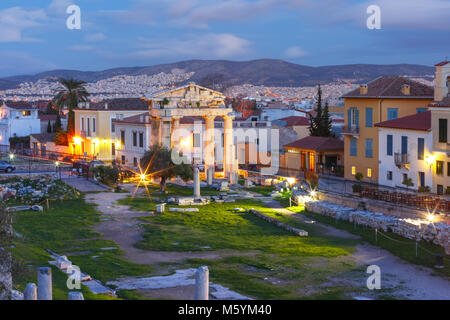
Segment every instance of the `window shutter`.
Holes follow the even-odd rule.
[[[391,135],[387,135],[387,155],[392,156],[393,154],[393,136]]]
[[[356,126],[358,129],[359,125],[359,111],[357,108],[355,111],[356,119],[355,123],[356,121]]]

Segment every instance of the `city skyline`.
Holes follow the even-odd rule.
[[[428,65],[444,60],[450,51],[450,43],[444,41],[450,27],[446,22],[450,19],[450,2],[437,0],[391,1],[329,1],[265,0],[197,1],[193,0],[175,1],[136,0],[111,3],[103,0],[90,1],[50,0],[25,1],[5,1],[0,4],[0,58],[3,62],[0,68],[0,77],[34,73],[57,69],[71,69],[87,71],[95,71],[118,67],[147,66],[193,59],[200,59],[244,61],[265,58],[279,59],[303,65],[316,66],[360,63],[383,64],[406,63]],[[365,24],[369,15],[365,12],[370,5],[379,5],[381,12],[381,30],[369,30]],[[79,5],[81,12],[81,29],[69,30],[65,24],[70,15],[65,12],[71,4]]]

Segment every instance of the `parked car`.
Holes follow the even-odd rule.
[[[50,160],[54,160],[58,161],[62,160],[62,156],[55,154],[50,154],[49,157]]]
[[[76,159],[70,156],[67,156],[65,157],[60,161],[68,163],[73,163],[75,160]]]
[[[89,162],[89,166],[92,168],[99,166],[103,166],[106,164],[102,161],[98,160],[94,160]]]
[[[3,172],[9,173],[17,169],[16,168],[14,165],[13,165],[5,161],[0,160],[0,171],[5,171]]]

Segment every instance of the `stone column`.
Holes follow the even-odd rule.
[[[68,293],[68,300],[84,300],[84,296],[83,296],[82,292],[79,292],[73,291]]]
[[[33,283],[28,283],[24,292],[24,300],[37,300],[37,286]]]
[[[215,156],[214,148],[215,146],[215,141],[214,122],[215,116],[205,116],[205,120],[206,124],[205,129],[205,147],[204,151],[205,167],[205,172],[208,177],[208,172],[209,168],[213,168],[213,173],[212,173],[214,176]],[[209,181],[208,184],[210,184]]]
[[[38,300],[52,300],[52,275],[51,268],[47,267],[42,267],[38,269]]]
[[[180,118],[174,118],[172,119],[171,138],[171,148],[178,148],[179,150],[180,136],[180,135],[174,134],[180,126]]]
[[[197,300],[209,300],[209,270],[207,266],[202,266],[197,269],[196,274],[195,291],[195,295],[194,299]]]
[[[233,139],[233,122],[234,116],[224,116],[224,149],[223,164],[224,174],[226,178],[230,178],[231,173],[232,169],[233,155],[232,150],[234,142]]]
[[[194,169],[194,197],[195,199],[199,199],[201,198],[200,189],[200,181],[199,170],[197,166],[195,166]]]

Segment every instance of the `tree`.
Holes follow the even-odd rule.
[[[47,133],[51,133],[52,132],[52,128],[50,120],[49,119],[47,129]]]
[[[73,79],[65,79],[61,78],[59,81],[62,87],[55,96],[53,100],[55,104],[58,108],[60,114],[64,108],[69,108],[67,131],[70,136],[74,135],[75,127],[74,114],[73,109],[77,107],[79,102],[87,102],[89,94],[85,88],[86,82],[82,81],[78,81]]]
[[[55,137],[55,141],[54,141],[56,145],[68,146],[69,144],[69,142],[68,133],[62,130],[58,131],[57,130]]]
[[[62,128],[61,118],[58,112],[56,119],[55,124],[54,122],[53,132],[55,132],[55,133],[63,129]]]
[[[179,164],[174,164],[172,160],[172,151],[167,148],[167,147],[159,145],[154,145],[144,155],[140,162],[141,167],[146,173],[152,177],[160,178],[160,190],[164,192],[167,180],[175,177],[179,177],[185,181],[193,180],[193,172],[191,166],[185,163]]]
[[[96,179],[105,184],[109,186],[116,186],[117,182],[119,178],[119,171],[116,166],[98,166],[93,168],[93,174],[95,178]]]
[[[320,84],[318,86],[318,94],[316,106],[316,115],[314,118],[310,113],[310,126],[309,128],[311,137],[312,136],[329,137],[333,136],[332,130],[332,122],[329,115],[329,111],[328,100],[325,104],[326,107],[322,108],[322,92]]]

